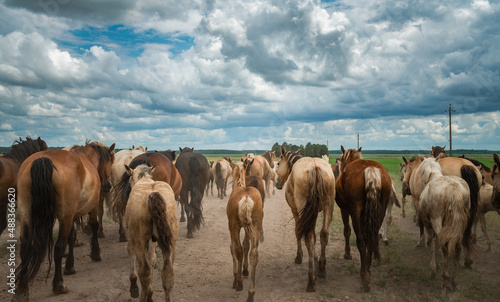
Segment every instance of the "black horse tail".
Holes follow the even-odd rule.
[[[31,223],[23,221],[23,232],[21,235],[21,246],[20,253],[21,263],[17,270],[17,276],[18,288],[27,288],[28,285],[38,272],[43,261],[48,251],[49,269],[46,276],[48,276],[51,267],[54,241],[52,235],[56,217],[56,198],[58,194],[52,180],[53,170],[56,169],[51,160],[46,157],[42,157],[33,161],[30,173],[32,182],[31,187]]]
[[[367,251],[374,254],[376,260],[380,261],[379,243],[378,236],[378,232],[385,215],[385,210],[380,202],[382,187],[382,180],[379,168],[368,167],[364,172],[365,184],[366,200],[364,209],[362,211],[361,226],[361,230],[364,236],[367,246]]]
[[[201,168],[199,160],[195,157],[191,157],[188,162],[189,173],[190,173],[188,186],[190,193],[191,197],[191,201],[186,205],[189,210],[192,214],[192,224],[193,228],[200,229],[201,224],[203,223],[202,206],[202,200],[203,196],[204,188],[201,187]]]
[[[478,206],[479,193],[480,185],[478,181],[476,173],[476,170],[473,166],[467,165],[461,167],[461,173],[462,177],[467,183],[469,187],[470,197],[470,207],[469,212],[470,214],[464,234],[463,245],[467,248],[473,248],[474,245],[471,237],[471,233],[474,220],[477,212]]]
[[[220,190],[221,195],[220,198],[223,199],[224,180],[222,174],[221,168],[222,166],[220,162],[217,162],[215,165],[215,179],[218,191]]]
[[[169,254],[173,245],[172,240],[173,236],[167,219],[166,212],[166,206],[165,201],[161,194],[157,192],[153,192],[148,195],[148,199],[147,203],[148,209],[153,221],[153,225],[156,227],[156,232],[153,232],[153,235],[157,241],[160,248],[164,254]]]
[[[307,201],[304,207],[300,212],[298,222],[296,226],[296,235],[297,239],[301,239],[313,234],[315,241],[315,228],[319,210],[321,209],[321,199],[325,194],[327,190],[328,185],[326,181],[323,176],[319,167],[315,166],[311,171],[311,175],[310,179],[309,190]]]

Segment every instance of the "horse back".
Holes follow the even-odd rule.
[[[0,195],[0,204],[2,204],[3,196],[7,197],[7,190],[10,188],[14,188],[16,187],[18,171],[21,164],[13,159],[4,157],[0,157]],[[4,203],[7,203],[6,199]]]
[[[455,176],[462,177],[462,173],[461,170],[462,166],[471,166],[475,173],[477,178],[478,184],[482,184],[482,177],[479,169],[475,166],[469,161],[463,158],[447,157],[441,158],[438,162],[440,165],[442,170],[442,174],[445,175]]]

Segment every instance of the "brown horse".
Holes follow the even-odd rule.
[[[258,261],[258,247],[260,232],[262,228],[263,210],[263,206],[261,194],[255,187],[246,187],[246,170],[248,166],[248,160],[245,160],[240,166],[232,163],[233,173],[233,189],[228,201],[227,208],[228,225],[231,239],[231,252],[233,260],[233,273],[234,275],[233,288],[239,291],[243,290],[243,276],[248,276],[248,257],[250,260],[251,269],[250,276],[250,284],[248,292],[247,302],[254,301],[255,290],[255,274]],[[242,227],[244,229],[245,235],[242,246],[240,238],[240,231]]]
[[[0,236],[7,225],[7,212],[9,189],[16,192],[17,188],[17,178],[19,169],[23,161],[32,154],[47,149],[47,144],[40,138],[34,140],[29,137],[26,137],[26,141],[20,138],[13,143],[9,152],[0,157]]]
[[[493,165],[491,174],[493,182],[493,186],[492,201],[491,201],[493,205],[496,209],[500,209],[500,159],[497,154],[493,154],[494,165]]]
[[[210,169],[209,177],[209,181],[207,182],[206,191],[207,197],[208,195],[209,191],[209,187],[211,190],[211,194],[213,197],[213,184],[215,180],[215,178],[213,172],[212,172],[214,161],[209,161],[209,171]]]
[[[193,231],[200,228],[201,224],[203,223],[202,202],[205,189],[209,179],[209,165],[208,161],[203,155],[193,152],[194,148],[189,148],[185,147],[184,149],[179,148],[180,154],[176,161],[175,166],[178,170],[182,179],[182,186],[180,195],[181,213],[181,220],[184,215],[184,209],[187,217],[187,238],[193,238]]]
[[[431,156],[438,159],[445,157],[447,157],[447,155],[445,150],[446,146],[441,147],[439,146],[432,146],[431,150],[430,155]]]
[[[255,175],[260,177],[264,179],[264,171],[261,163],[259,160],[255,161],[254,161],[250,168],[246,170],[247,175]],[[244,157],[239,160],[243,162],[245,159],[249,159],[251,160],[256,158],[256,156],[255,155],[250,153],[250,154],[245,153],[245,157]]]
[[[404,163],[400,163],[400,179],[402,183],[402,217],[404,218],[406,217],[405,208],[406,201],[406,197],[409,190],[407,187],[408,184],[404,182],[403,182],[405,174],[406,174],[406,168],[407,164],[406,163],[406,159],[404,159],[405,161]]]
[[[319,211],[323,211],[323,223],[320,235],[321,247],[321,252],[319,263],[318,277],[322,278],[326,278],[326,260],[325,251],[329,238],[329,226],[332,219],[335,196],[335,179],[330,165],[320,158],[303,157],[296,152],[287,151],[282,145],[280,159],[277,170],[276,188],[281,190],[287,181],[285,193],[286,200],[291,209],[295,222],[295,232],[297,240],[297,255],[294,263],[301,264],[303,255],[301,245],[303,237],[308,251],[309,261],[308,281],[307,290],[309,292],[315,291],[316,271],[315,272],[314,254],[316,237],[315,228]]]
[[[275,154],[274,152],[267,151],[261,155],[256,155],[254,159],[258,160],[262,169],[262,178],[264,182],[266,189],[266,193],[269,197],[270,195],[270,189],[272,185],[273,187],[273,194],[275,194],[274,187],[273,179],[274,175],[274,169],[273,171]]]
[[[142,289],[140,301],[152,301],[153,289],[151,283],[153,272],[152,267],[155,262],[154,246],[153,242],[157,242],[163,255],[163,266],[161,274],[166,301],[171,301],[171,294],[174,284],[174,272],[173,267],[175,255],[175,246],[178,234],[178,226],[176,216],[176,206],[174,193],[169,184],[162,181],[154,181],[152,175],[156,168],[152,169],[146,165],[140,165],[133,170],[127,166],[126,167],[132,189],[129,196],[124,217],[130,234],[130,240],[128,244],[128,253],[131,260],[131,270],[129,279],[131,283],[130,290],[131,298],[139,297],[139,289],[137,285],[137,278],[136,261],[139,265],[139,277]]]
[[[476,227],[477,229],[477,223],[479,222],[487,243],[487,252],[491,252],[491,241],[488,234],[486,229],[485,214],[490,211],[496,211],[500,216],[500,209],[495,209],[491,202],[493,193],[493,185],[485,183],[480,187],[479,201],[477,213],[477,218],[474,223],[473,230],[473,237],[475,241],[477,237]]]
[[[431,260],[430,264],[431,270],[431,278],[436,278],[436,252],[440,249],[443,255],[442,267],[443,289],[443,294],[456,291],[455,275],[458,269],[462,244],[468,249],[472,249],[474,245],[469,235],[471,226],[468,223],[470,215],[469,211],[471,200],[469,192],[469,187],[466,181],[460,177],[454,176],[444,176],[440,165],[435,158],[430,157],[423,160],[418,168],[414,173],[417,177],[424,185],[424,189],[421,193],[417,207],[417,211],[419,219],[425,227],[428,237],[428,243],[430,247]],[[450,257],[453,262],[451,274],[448,271],[448,263]]]
[[[152,173],[153,179],[156,181],[163,181],[170,185],[176,197],[180,195],[182,184],[182,180],[178,171],[172,162],[167,156],[172,156],[170,151],[164,151],[166,152],[145,153],[139,154],[130,162],[129,167],[133,169],[140,165],[144,164],[156,167]],[[123,217],[131,189],[129,180],[130,178],[130,174],[126,172],[122,174],[121,179],[115,189],[115,196],[112,208],[114,217],[118,219],[121,223],[121,217]],[[120,242],[124,242],[127,241],[123,226],[120,226]]]
[[[37,273],[48,251],[50,272],[53,242],[52,233],[55,220],[59,220],[59,234],[54,249],[55,274],[52,284],[54,294],[62,294],[68,291],[63,282],[61,261],[69,238],[74,234],[73,225],[74,219],[89,213],[89,219],[92,230],[91,249],[91,259],[96,262],[101,260],[97,234],[98,226],[97,216],[100,195],[103,187],[109,186],[112,165],[114,158],[114,144],[108,148],[96,143],[87,143],[83,146],[75,146],[69,151],[54,149],[42,151],[34,154],[24,161],[19,171],[18,186],[18,210],[21,229],[21,246],[20,253],[21,263],[17,270],[17,281],[16,294],[12,300],[29,300],[29,284]],[[74,274],[73,240],[69,239],[69,251],[66,262],[64,274]]]
[[[363,160],[361,154],[361,149],[350,149],[346,150],[341,146],[342,153],[340,167],[340,176],[336,183],[336,189],[337,195],[336,200],[337,204],[340,208],[344,226],[345,248],[344,259],[352,259],[350,252],[349,240],[351,231],[349,224],[349,216],[351,217],[352,223],[356,236],[356,243],[360,254],[361,264],[360,272],[362,284],[362,291],[370,291],[370,270],[372,262],[372,254],[380,263],[380,258],[378,233],[384,218],[386,209],[392,195],[392,181],[387,171],[380,163],[369,160]]]

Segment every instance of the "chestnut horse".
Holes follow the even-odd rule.
[[[180,196],[181,212],[181,222],[185,210],[187,218],[187,238],[193,238],[193,231],[200,228],[201,224],[203,223],[202,202],[205,189],[209,179],[209,174],[210,172],[208,160],[203,155],[193,152],[194,148],[185,147],[184,149],[179,148],[180,154],[176,161],[175,166],[178,170],[182,179],[182,184]]]
[[[316,239],[315,228],[319,211],[323,211],[323,223],[320,235],[321,247],[321,252],[319,263],[318,277],[322,278],[326,278],[326,260],[325,251],[329,238],[329,226],[332,219],[335,196],[335,179],[330,165],[320,158],[303,157],[296,152],[287,151],[282,145],[280,159],[277,170],[276,188],[281,190],[286,182],[287,183],[285,194],[287,202],[291,209],[295,222],[295,232],[297,240],[297,255],[295,261],[298,264],[302,263],[302,255],[301,241],[303,237],[308,251],[309,261],[308,281],[307,290],[309,292],[315,291],[316,273],[314,260],[315,252],[315,243]]]
[[[231,246],[230,248],[233,260],[233,273],[234,275],[233,288],[239,291],[243,290],[243,276],[248,276],[248,257],[250,260],[251,269],[250,276],[250,284],[248,292],[247,302],[254,301],[255,290],[255,274],[258,261],[258,246],[260,233],[262,228],[263,212],[263,206],[261,194],[255,187],[246,187],[246,179],[245,175],[249,160],[245,159],[243,163],[237,164],[231,163],[233,170],[233,189],[229,198],[226,211],[228,219],[228,224],[231,240]],[[241,228],[244,228],[245,236],[243,240],[243,245],[241,244],[240,233]]]
[[[130,234],[130,240],[128,244],[128,253],[131,260],[130,282],[131,282],[130,290],[131,298],[139,297],[139,289],[137,285],[137,276],[136,261],[139,265],[139,277],[142,289],[140,301],[152,301],[153,290],[151,282],[156,255],[154,253],[154,246],[153,242],[157,242],[163,255],[163,266],[161,275],[166,301],[171,301],[171,294],[174,284],[174,272],[173,267],[175,255],[175,246],[178,234],[178,225],[176,215],[176,206],[174,193],[169,184],[162,181],[154,181],[152,175],[156,167],[152,169],[145,165],[140,165],[133,170],[126,165],[127,172],[130,176],[130,186],[132,187],[126,207],[124,218]]]
[[[121,195],[116,193],[116,191],[124,173],[126,172],[125,165],[129,165],[132,160],[137,156],[146,152],[148,147],[145,148],[141,146],[136,147],[132,146],[132,148],[120,151],[115,154],[115,160],[112,166],[111,177],[112,186],[110,194],[110,198],[106,198],[108,209],[112,209],[116,197]],[[126,242],[127,240],[123,226],[122,215],[115,216],[114,219],[119,222],[119,238],[120,242]],[[100,228],[99,232],[102,232],[102,215],[100,210],[99,217],[100,215]]]
[[[37,273],[48,251],[50,271],[52,253],[54,254],[55,270],[52,286],[55,294],[67,293],[68,289],[63,283],[61,262],[70,236],[69,249],[64,274],[75,274],[72,237],[74,233],[73,224],[74,219],[88,214],[92,232],[90,257],[94,261],[101,261],[97,234],[99,225],[97,219],[99,200],[102,189],[110,184],[111,166],[114,159],[114,144],[108,148],[95,142],[89,143],[88,140],[84,146],[75,146],[69,151],[54,149],[47,150],[36,153],[26,159],[20,167],[18,181],[18,210],[21,229],[21,244],[20,253],[21,263],[17,269],[16,285],[16,294],[12,299],[22,301],[29,300],[29,285]],[[52,233],[56,218],[59,222],[59,235],[53,251],[53,242]]]
[[[462,244],[468,249],[473,249],[473,242],[469,235],[471,226],[468,223],[470,216],[469,210],[471,202],[469,191],[469,186],[465,180],[457,176],[445,176],[441,173],[442,169],[436,158],[429,158],[423,159],[418,169],[414,172],[419,180],[424,184],[424,188],[420,195],[417,211],[419,219],[425,227],[428,237],[428,243],[430,247],[431,263],[430,261],[431,273],[431,278],[436,278],[436,252],[440,249],[443,255],[442,267],[443,289],[443,294],[456,291],[455,275],[458,269]],[[448,271],[448,263],[450,257],[453,262],[451,274]]]
[[[40,138],[34,140],[26,136],[26,140],[20,139],[15,141],[11,147],[11,150],[2,156],[0,156],[0,236],[7,225],[7,210],[9,198],[9,189],[15,193],[17,190],[17,178],[19,169],[23,161],[29,156],[39,151],[45,150],[48,148],[46,143]],[[14,219],[11,220],[13,223]]]
[[[350,149],[346,150],[341,146],[342,155],[340,161],[340,176],[336,183],[336,190],[337,194],[336,201],[341,210],[342,219],[344,226],[345,248],[344,259],[352,259],[350,252],[349,240],[351,231],[349,224],[349,216],[351,217],[352,223],[356,236],[356,243],[360,254],[361,264],[360,272],[363,291],[370,291],[370,270],[372,262],[372,254],[380,263],[380,258],[378,232],[384,219],[386,209],[392,195],[392,181],[387,171],[380,163],[370,160],[363,160],[361,154],[361,149]]]
[[[466,155],[463,155],[459,157],[462,158],[463,158],[469,161],[477,167],[480,171],[484,178],[484,181],[489,184],[493,186],[492,172],[490,168],[482,163],[474,159],[468,158],[464,156]]]
[[[149,166],[155,166],[152,176],[155,181],[163,181],[169,184],[173,191],[176,197],[180,195],[182,184],[182,180],[178,171],[172,162],[167,156],[172,156],[171,151],[164,151],[166,152],[145,153],[138,155],[130,162],[129,167],[133,169],[140,165],[145,164]],[[131,189],[130,182],[130,173],[124,172],[118,185],[116,185],[114,202],[112,208],[114,217],[123,217]],[[124,230],[122,234],[120,231],[120,241],[123,242],[127,240]]]

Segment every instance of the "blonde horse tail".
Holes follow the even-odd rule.
[[[480,185],[477,178],[476,171],[475,167],[471,166],[461,166],[461,173],[462,177],[467,183],[469,188],[470,196],[470,207],[469,211],[470,215],[468,220],[466,229],[465,229],[463,242],[465,247],[469,249],[473,249],[474,245],[473,241],[471,237],[472,229],[478,207]]]
[[[367,244],[368,251],[373,251],[375,258],[380,262],[380,255],[378,241],[378,232],[383,219],[385,215],[385,211],[380,202],[382,186],[382,180],[379,168],[370,167],[365,169],[364,173],[365,183],[366,201],[361,220],[362,222],[361,229]]]
[[[52,255],[53,239],[52,235],[56,217],[56,198],[58,194],[52,180],[53,170],[56,169],[50,158],[42,157],[33,161],[30,172],[32,181],[31,186],[31,223],[24,221],[20,222],[24,224],[23,231],[21,235],[21,247],[20,251],[21,263],[17,270],[17,276],[18,288],[26,288],[31,280],[35,277],[48,251],[49,268],[47,274],[48,275],[50,271],[52,260]]]
[[[147,200],[148,209],[153,221],[153,225],[156,226],[157,232],[153,232],[154,239],[156,239],[160,248],[162,252],[167,254],[171,251],[173,236],[167,219],[166,212],[166,206],[165,201],[163,197],[159,192],[153,192],[148,195],[148,202]]]
[[[457,188],[451,185],[446,191],[446,209],[443,217],[442,228],[440,232],[437,236],[437,241],[439,246],[446,246],[449,255],[454,255],[457,245],[463,240],[465,240],[464,230],[466,229],[469,215],[469,211],[467,208],[467,200],[464,200],[463,196]]]
[[[253,234],[252,227],[251,227],[253,223],[252,216],[252,214],[254,206],[254,201],[250,196],[245,194],[240,200],[238,203],[238,216],[240,223],[242,223],[246,232],[253,237],[252,232]]]
[[[298,222],[296,226],[296,234],[297,238],[302,238],[307,236],[312,233],[315,234],[315,229],[318,213],[321,207],[321,198],[326,195],[327,189],[327,184],[323,176],[319,167],[315,166],[311,171],[311,176],[309,179],[310,182],[309,187],[309,192],[307,201],[304,207],[299,214],[299,218]]]

